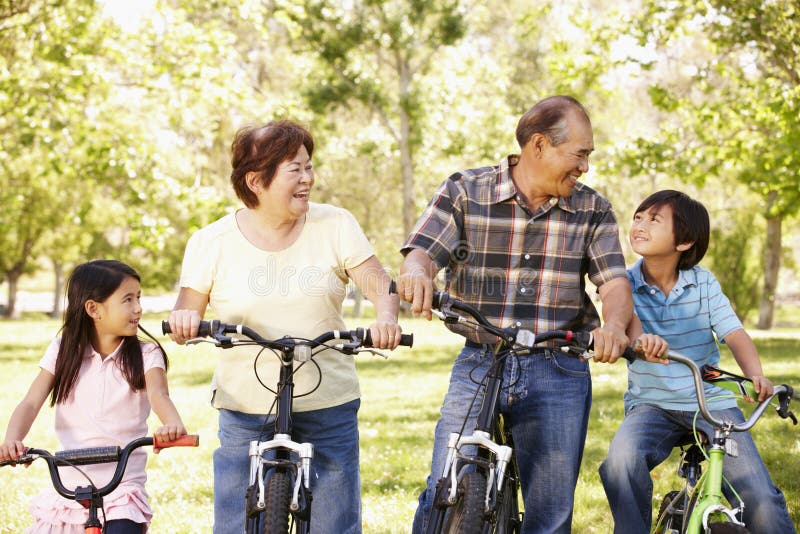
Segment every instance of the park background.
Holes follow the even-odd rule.
[[[633,209],[648,193],[665,188],[683,189],[706,204],[712,217],[712,242],[703,265],[713,270],[759,345],[767,375],[799,386],[796,352],[800,329],[800,285],[797,278],[800,198],[800,7],[796,0],[549,1],[509,0],[166,0],[160,1],[0,0],[0,313],[0,424],[2,428],[35,374],[39,357],[58,328],[65,276],[78,261],[111,256],[133,265],[143,276],[147,325],[154,332],[173,298],[185,242],[191,232],[238,207],[228,182],[230,142],[237,127],[289,117],[308,125],[316,139],[314,200],[344,206],[355,214],[383,262],[395,274],[401,260],[397,249],[438,183],[457,169],[492,164],[518,150],[513,135],[517,120],[537,99],[565,92],[583,101],[592,116],[596,149],[584,181],[614,202],[629,263],[635,261],[625,238]],[[404,329],[417,335],[415,350],[399,350],[387,361],[361,357],[359,367],[364,392],[361,421],[365,532],[406,532],[426,472],[433,426],[458,341],[439,324],[403,318]],[[149,489],[155,506],[154,532],[208,532],[211,512],[210,455],[215,443],[216,416],[208,405],[208,384],[217,356],[213,351],[169,345],[172,393],[190,428],[202,435],[200,450],[171,450],[151,460]],[[593,415],[576,505],[575,532],[607,532],[610,518],[596,471],[620,417],[626,370],[621,366],[595,368]],[[796,428],[772,415],[754,430],[773,475],[787,494],[795,523],[800,522],[800,442]],[[0,532],[17,532],[26,522],[25,503],[47,483],[42,465],[0,472]],[[52,410],[45,409],[30,434],[30,444],[53,449]],[[370,309],[356,297],[348,309],[353,326],[368,324]],[[674,464],[657,473],[656,493],[666,491]],[[726,349],[722,366],[737,370]]]

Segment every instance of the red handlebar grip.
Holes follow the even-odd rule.
[[[157,441],[154,437],[153,450],[156,451],[167,448],[179,446],[194,447],[199,446],[199,435],[186,434],[174,440],[168,441]]]

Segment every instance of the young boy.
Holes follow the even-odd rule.
[[[735,314],[713,275],[697,265],[707,250],[709,239],[709,216],[703,205],[678,191],[664,190],[649,196],[636,210],[629,236],[632,247],[643,258],[628,270],[637,318],[629,331],[630,340],[641,336],[647,355],[662,354],[668,347],[692,358],[699,366],[706,364],[717,365],[720,357],[716,339],[728,345],[744,375],[752,379],[761,401],[772,393],[773,385],[763,374],[757,350]],[[683,366],[637,361],[629,366],[629,385],[624,397],[626,416],[611,443],[607,457],[599,469],[615,522],[615,533],[650,533],[652,518],[651,504],[653,484],[649,472],[666,459],[680,437],[691,431],[697,403],[690,371]],[[749,433],[736,433],[739,457],[726,456],[724,475],[746,504],[743,520],[751,532],[795,533],[783,494],[774,485]],[[706,385],[709,408],[719,418],[741,422],[744,418],[732,394],[726,390]],[[713,428],[700,416],[696,426],[706,434],[713,436]],[[726,497],[735,500],[726,490]]]

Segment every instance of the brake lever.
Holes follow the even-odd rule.
[[[357,349],[353,352],[357,353],[366,352],[370,353],[375,356],[378,356],[384,359],[388,359],[390,357],[389,356],[375,349],[362,347],[362,348]]]

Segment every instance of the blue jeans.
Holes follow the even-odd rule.
[[[668,457],[679,438],[692,429],[694,412],[666,410],[653,405],[637,405],[629,411],[610,444],[608,455],[599,470],[615,523],[615,533],[649,533],[651,528],[653,483],[649,472]],[[795,533],[782,492],[774,485],[749,432],[732,434],[738,446],[738,457],[725,456],[723,475],[745,502],[744,522],[752,533]],[[737,408],[711,411],[717,418],[740,422],[744,420],[742,412]],[[697,425],[709,438],[715,435],[711,426],[699,415]],[[729,502],[739,504],[726,486],[724,493]]]
[[[499,407],[511,429],[520,472],[521,488],[526,512],[522,529],[523,533],[544,532],[570,532],[574,496],[586,435],[591,398],[591,380],[587,363],[559,353],[549,351],[507,361],[503,378],[504,384]],[[452,369],[449,388],[441,409],[441,417],[436,425],[431,472],[427,480],[427,488],[421,493],[413,524],[413,533],[423,534],[427,528],[437,481],[441,478],[447,453],[448,434],[460,430],[478,386],[470,379],[470,374],[478,381],[484,377],[492,361],[491,349],[466,347],[458,355]],[[479,400],[473,405],[464,432],[470,434],[474,428],[479,404]]]
[[[293,441],[310,442],[314,445],[314,455],[311,465],[311,489],[313,498],[311,517],[311,533],[349,534],[361,532],[361,516],[358,427],[357,413],[361,402],[357,399],[339,406],[319,410],[293,413]],[[249,479],[249,441],[259,438],[266,418],[267,424],[263,439],[272,438],[274,428],[274,416],[255,415],[219,409],[219,433],[220,446],[213,453],[214,481],[214,534],[240,534],[244,531],[245,493]]]

